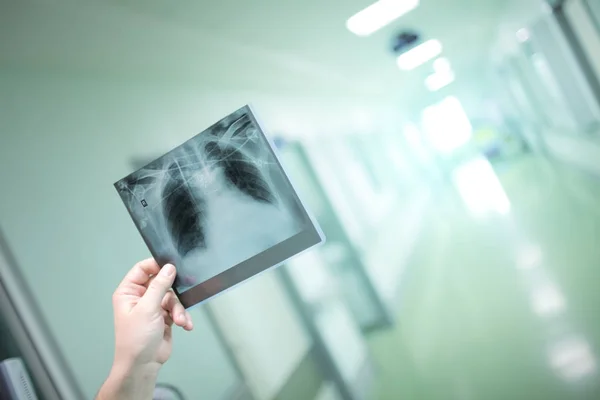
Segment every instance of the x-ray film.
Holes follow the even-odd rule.
[[[189,140],[116,183],[116,188],[138,229],[154,257],[160,265],[172,262],[177,268],[177,276],[173,288],[186,308],[205,300],[265,270],[278,265],[293,256],[323,241],[322,233],[303,205],[274,153],[272,144],[264,134],[249,106],[244,106]]]

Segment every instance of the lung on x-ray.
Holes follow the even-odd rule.
[[[249,106],[245,106],[224,118],[209,128],[140,169],[115,183],[116,188],[136,225],[154,257],[161,266],[168,262],[174,264],[178,271],[174,289],[186,307],[196,304],[264,270],[279,264],[294,255],[322,241],[320,230],[301,202]]]

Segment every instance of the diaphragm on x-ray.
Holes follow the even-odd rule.
[[[266,269],[277,265],[323,240],[320,230],[301,202],[249,106],[245,106],[224,118],[209,128],[135,172],[114,184],[116,188],[151,252],[159,264],[172,263],[178,268],[174,288],[185,307],[199,303]]]

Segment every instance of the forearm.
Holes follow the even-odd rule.
[[[152,400],[159,369],[159,364],[140,366],[133,366],[133,367],[115,363],[108,377],[96,397],[96,400]]]

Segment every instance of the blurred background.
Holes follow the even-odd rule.
[[[600,342],[600,0],[355,0],[336,1],[296,0],[143,0],[0,0],[0,222],[4,236],[0,254],[1,335],[0,360],[18,357],[30,375],[32,388],[41,399],[92,399],[110,370],[113,353],[111,294],[131,265],[150,254],[111,184],[145,162],[169,150],[246,103],[252,104],[275,142],[286,170],[328,238],[328,243],[193,310],[194,332],[176,332],[173,356],[161,372],[159,383],[167,386],[155,398],[274,400],[449,399],[598,399]]]

